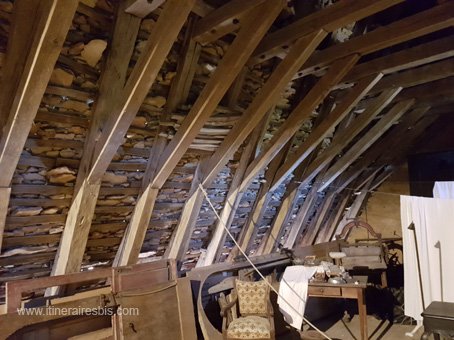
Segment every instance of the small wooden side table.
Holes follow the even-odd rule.
[[[308,297],[315,297],[338,298],[345,298],[356,299],[358,302],[358,306],[360,322],[360,326],[361,340],[368,340],[367,321],[367,315],[365,297],[365,290],[367,285],[363,283],[359,284],[341,284],[319,283],[309,283],[308,290]]]
[[[423,322],[425,333],[421,336],[421,340],[428,340],[433,332],[435,340],[440,340],[440,333],[448,332],[452,337],[454,334],[454,303],[450,303],[444,302],[434,301],[427,307],[421,315],[423,316]]]

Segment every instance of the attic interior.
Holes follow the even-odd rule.
[[[454,203],[454,0],[0,0],[0,339],[351,339],[454,338],[454,276],[452,272]]]

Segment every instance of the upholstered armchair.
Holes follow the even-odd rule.
[[[235,286],[230,295],[226,296],[222,293],[219,299],[219,303],[221,308],[221,315],[223,318],[222,330],[223,338],[227,340],[244,339],[257,339],[262,340],[275,339],[274,322],[274,314],[270,299],[270,291],[269,287],[265,281],[252,282],[246,281],[235,280]]]

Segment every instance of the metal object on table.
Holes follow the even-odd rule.
[[[427,340],[430,338],[430,334],[434,334],[435,340],[439,340],[441,335],[447,338],[454,338],[454,303],[450,303],[444,302],[434,301],[427,307],[421,315],[423,316],[423,323],[425,331],[420,340]]]

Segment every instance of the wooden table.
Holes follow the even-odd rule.
[[[426,308],[422,314],[423,318],[424,329],[425,331],[420,340],[425,340],[429,339],[431,333],[433,333],[436,340],[440,339],[440,333],[445,332],[451,332],[451,337],[454,332],[454,303],[450,303],[444,302],[434,301]]]
[[[363,283],[357,284],[341,284],[319,283],[309,283],[308,292],[309,297],[343,298],[357,299],[358,303],[358,306],[360,322],[360,328],[361,340],[368,340],[367,321],[367,315],[365,297],[365,290],[367,285]]]

